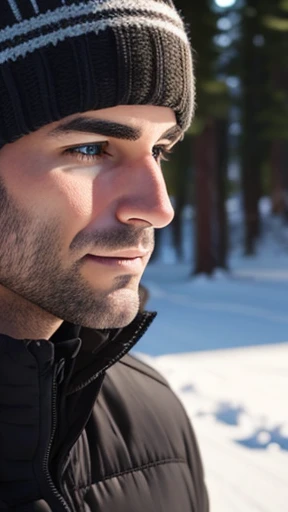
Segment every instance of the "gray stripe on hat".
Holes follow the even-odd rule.
[[[39,12],[39,8],[37,4],[37,1],[35,0],[30,0],[30,4],[31,3],[34,10],[35,14],[38,14]]]
[[[8,0],[8,2],[13,13],[17,21],[21,21],[22,19],[22,17],[19,9],[17,4],[15,0]]]
[[[18,57],[25,57],[28,53],[32,53],[36,50],[44,47],[50,44],[56,45],[67,38],[77,37],[90,32],[94,32],[96,34],[109,28],[136,26],[138,27],[150,27],[162,30],[172,34],[182,40],[185,44],[189,44],[187,35],[184,30],[180,29],[171,22],[146,18],[138,16],[139,17],[124,17],[119,16],[117,17],[104,19],[93,22],[88,22],[80,23],[74,26],[70,26],[47,34],[42,36],[35,37],[27,42],[23,43],[11,48],[8,48],[0,52],[0,65],[10,60],[16,61]]]
[[[53,11],[47,11],[47,12],[23,21],[14,25],[6,27],[0,31],[0,43],[8,40],[12,40],[14,37],[23,35],[46,26],[58,23],[63,20],[67,20],[90,14],[96,14],[114,9],[122,10],[125,8],[135,9],[135,13],[147,15],[153,13],[166,16],[180,28],[184,29],[183,23],[177,12],[166,4],[160,3],[154,0],[126,0],[124,4],[122,0],[108,0],[101,4],[97,4],[94,0],[84,3],[71,5],[58,8]],[[9,0],[12,9],[12,5],[16,8],[19,16],[18,21],[23,20],[14,0]],[[35,0],[29,0],[32,2],[37,5]]]

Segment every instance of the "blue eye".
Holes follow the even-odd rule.
[[[91,145],[87,145],[76,148],[77,151],[85,155],[93,156],[100,155],[102,152],[102,146],[93,144]]]
[[[102,143],[97,143],[85,144],[78,146],[73,147],[65,149],[65,153],[74,156],[79,159],[93,160],[94,159],[100,158],[107,154],[105,150],[107,146],[107,142],[100,142]]]

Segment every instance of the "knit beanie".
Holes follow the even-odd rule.
[[[0,147],[49,123],[75,113],[106,108],[119,105],[151,105],[171,107],[174,111],[179,125],[184,131],[190,125],[194,101],[194,91],[191,50],[184,24],[171,0],[1,0],[0,29]]]

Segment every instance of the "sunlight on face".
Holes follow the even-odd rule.
[[[4,147],[0,152],[0,192],[2,208],[0,218],[3,229],[0,235],[0,291],[3,295],[8,290],[38,306],[56,317],[91,327],[118,327],[126,325],[135,317],[139,307],[138,292],[139,282],[153,250],[154,229],[166,226],[174,217],[161,169],[161,158],[181,136],[173,111],[167,108],[150,106],[120,106],[108,109],[77,114],[47,126]]]

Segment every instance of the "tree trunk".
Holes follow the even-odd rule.
[[[278,134],[272,141],[271,146],[271,185],[272,191],[271,195],[272,205],[272,212],[276,215],[282,215],[287,223],[287,193],[288,189],[287,170],[287,141],[285,136],[281,139]],[[280,92],[278,93],[286,94],[288,83],[288,70],[276,61],[272,71],[272,80],[273,90]]]
[[[215,180],[216,135],[215,124],[215,120],[209,120],[201,135],[196,138],[194,142],[195,172],[195,200],[196,204],[195,229],[195,234],[196,238],[195,243],[195,268],[193,274],[206,273],[204,274],[212,275],[215,265],[215,254],[213,250],[212,236],[213,232],[213,213],[214,209],[213,205],[215,190],[214,184]]]
[[[217,199],[216,212],[218,228],[218,239],[217,262],[217,267],[226,270],[228,269],[227,259],[228,247],[228,229],[226,205],[226,188],[227,180],[228,158],[228,120],[217,120],[217,136],[218,140],[217,147],[217,153],[216,184]]]
[[[245,255],[253,255],[256,251],[256,243],[260,233],[260,218],[258,205],[261,194],[261,167],[263,159],[263,143],[259,136],[261,128],[257,119],[259,114],[263,108],[263,83],[265,83],[265,78],[263,56],[258,48],[254,43],[254,38],[257,34],[261,33],[259,16],[257,14],[260,4],[260,0],[247,0],[247,6],[252,14],[246,15],[243,24],[243,119],[242,172],[242,186],[245,226],[244,249]]]
[[[176,168],[174,185],[175,197],[175,214],[172,225],[173,244],[176,252],[177,258],[179,261],[183,261],[184,257],[183,244],[183,211],[188,201],[188,195],[191,179],[189,176],[189,171],[191,167],[191,137],[186,136],[184,140],[178,145],[173,155],[174,168]]]
[[[272,213],[275,215],[285,215],[285,189],[283,181],[284,170],[283,167],[283,162],[285,150],[285,144],[286,144],[284,140],[273,140],[271,146],[271,193]]]

